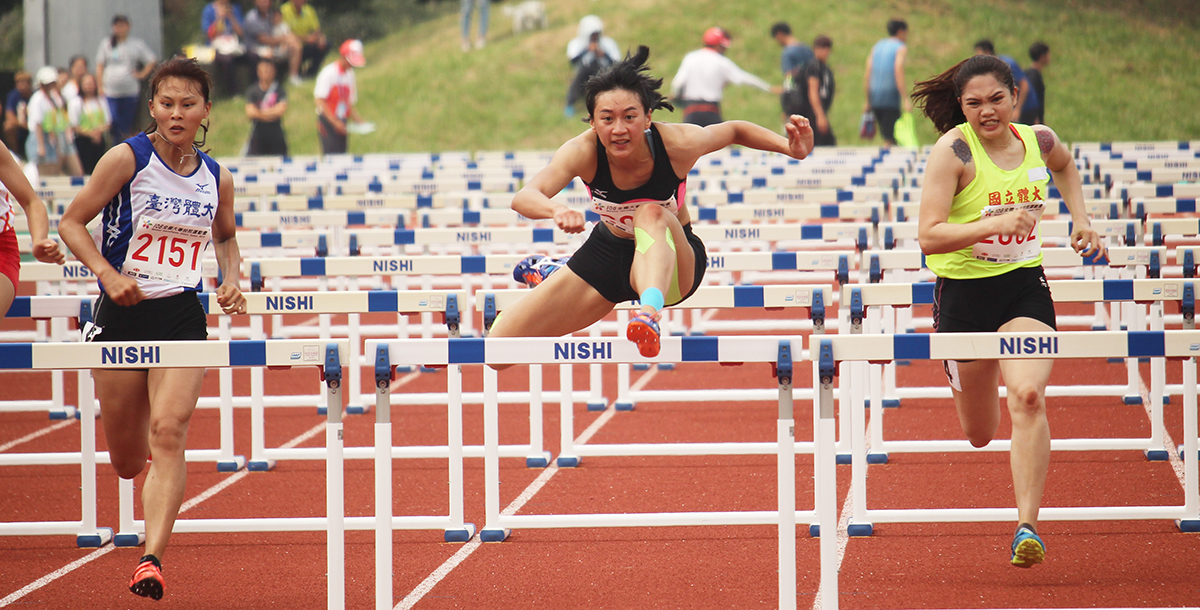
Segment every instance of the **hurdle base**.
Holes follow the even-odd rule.
[[[372,409],[372,405],[368,404],[361,405],[350,405],[346,407],[346,414],[351,415],[361,415],[369,413]]]
[[[873,524],[869,523],[849,523],[847,527],[847,534],[851,537],[869,537],[873,535]]]
[[[240,455],[235,455],[229,460],[221,460],[216,463],[217,472],[237,472],[247,465],[245,457]]]
[[[411,373],[416,369],[411,365],[397,365],[395,368],[396,372],[401,373]]]
[[[462,529],[446,529],[444,533],[444,541],[448,543],[464,543],[469,541],[474,537],[476,529],[474,523],[464,523]]]
[[[886,398],[882,400],[882,407],[886,409],[889,408],[900,408],[900,399],[890,399]],[[864,409],[870,409],[870,399],[864,401]]]
[[[670,363],[665,362],[661,363],[657,363],[656,368],[661,371],[671,371],[675,370],[675,363]]]
[[[1128,405],[1142,405],[1144,400],[1139,396],[1124,396],[1123,399],[1123,404]]]
[[[633,411],[635,408],[635,403],[631,401],[619,401],[614,404],[614,409],[617,411]]]
[[[1179,458],[1182,460],[1186,459],[1183,445],[1177,445],[1177,450]],[[1197,453],[1197,459],[1200,460],[1200,450]]]
[[[263,460],[252,460],[247,463],[247,470],[253,472],[264,472],[272,470],[276,466],[276,461],[273,459],[267,459]]]
[[[76,540],[77,548],[99,548],[113,540],[114,533],[112,528],[100,527],[93,533],[82,533],[78,534]]]
[[[888,453],[868,453],[866,456],[866,460],[868,464],[888,464]]]
[[[1125,362],[1125,358],[1107,358],[1106,361],[1110,364],[1121,364]]]
[[[581,457],[577,456],[566,456],[560,455],[555,461],[556,465],[561,468],[573,468],[578,467],[581,461]]]
[[[547,468],[551,459],[551,454],[549,451],[545,451],[538,455],[526,456],[526,468]]]
[[[1175,520],[1175,524],[1182,533],[1200,533],[1200,520],[1194,519],[1185,519],[1183,520]]]
[[[446,368],[444,367],[434,367],[420,366],[420,373],[436,373],[440,372]]]
[[[587,411],[592,412],[603,411],[607,409],[608,404],[606,399],[601,398],[597,400],[589,400],[587,403]]]
[[[115,547],[134,547],[142,545],[145,541],[145,533],[118,533],[112,538],[112,542]]]
[[[1164,395],[1162,399],[1164,405],[1168,405],[1171,404],[1171,400],[1169,395]]]
[[[851,454],[836,454],[835,464],[840,465],[847,465],[852,464],[852,458]]]
[[[705,331],[701,330],[690,330],[688,334],[690,336],[706,336],[706,335]]]
[[[897,366],[909,366],[911,365],[911,361],[909,360],[895,360],[894,363]],[[908,332],[913,332],[911,331],[905,331]]]
[[[639,371],[647,371],[650,367],[650,363],[632,363],[632,370]]]
[[[51,420],[65,420],[73,418],[77,419],[81,418],[79,412],[74,406],[65,406],[60,409],[52,409],[48,411],[48,418]]]
[[[1169,452],[1165,450],[1145,450],[1144,455],[1148,461],[1165,461],[1169,460]]]
[[[511,533],[511,529],[501,528],[486,528],[486,527],[480,531],[479,535],[481,542],[504,542]]]

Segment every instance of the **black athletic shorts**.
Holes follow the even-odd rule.
[[[144,300],[133,306],[125,307],[117,305],[105,294],[100,295],[93,310],[94,325],[85,329],[84,340],[92,342],[123,341],[183,341],[207,339],[207,317],[196,291],[185,291],[168,297]]]
[[[933,322],[936,332],[996,332],[1005,323],[1019,317],[1034,318],[1057,331],[1054,305],[1042,266],[1015,269],[994,277],[962,280],[937,278],[934,290]]]
[[[597,223],[586,241],[567,261],[568,268],[599,292],[606,299],[616,304],[637,299],[641,296],[631,287],[630,276],[635,250],[635,241],[616,236],[602,223]],[[701,284],[707,265],[706,251],[702,240],[694,234],[690,223],[682,226],[695,258],[694,282],[691,290],[678,301],[665,304],[674,305],[688,298]]]

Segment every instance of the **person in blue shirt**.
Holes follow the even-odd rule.
[[[788,23],[781,21],[773,25],[770,32],[772,37],[783,49],[781,56],[781,70],[784,81],[781,97],[781,105],[785,123],[791,114],[803,114],[804,102],[802,95],[804,89],[797,80],[801,70],[814,59],[814,51],[805,43],[795,37]]]
[[[985,55],[996,56],[1007,64],[1013,75],[1017,88],[1017,93],[1015,102],[1017,108],[1021,109],[1030,104],[1037,105],[1038,101],[1024,72],[1017,61],[1010,56],[996,54],[993,42],[989,39],[982,39],[975,43],[975,55]]]
[[[864,82],[867,100],[863,113],[870,111],[874,114],[880,134],[886,145],[895,145],[894,129],[902,110],[906,112],[911,111],[912,104],[907,91],[905,73],[908,27],[905,21],[893,18],[887,24],[888,37],[876,43],[867,58]]]
[[[1022,107],[1019,122],[1026,124],[1044,124],[1045,108],[1046,104],[1045,87],[1042,72],[1050,63],[1050,48],[1043,42],[1036,42],[1029,48],[1029,53],[1032,63],[1024,72],[1031,87],[1031,95]]]

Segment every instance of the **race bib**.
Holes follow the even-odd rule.
[[[981,211],[981,220],[1019,210],[1025,210],[1035,216],[1035,222],[1028,235],[1008,236],[994,235],[975,244],[972,249],[972,257],[978,260],[996,263],[1016,263],[1034,259],[1041,254],[1041,243],[1039,237],[1040,220],[1045,208],[1044,202],[1037,201],[1014,205],[988,205]]]
[[[180,225],[152,218],[142,217],[137,222],[122,269],[124,275],[137,279],[155,280],[188,287],[193,287],[199,284],[202,278],[202,257],[211,239],[210,228]]]

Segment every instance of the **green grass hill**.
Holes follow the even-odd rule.
[[[970,54],[975,39],[992,38],[999,53],[1011,55],[1027,66],[1029,44],[1040,39],[1052,48],[1052,64],[1044,73],[1048,96],[1046,120],[1065,141],[1200,140],[1200,23],[1191,0],[838,0],[831,2],[692,0],[630,0],[602,3],[591,0],[547,0],[550,28],[515,36],[501,8],[516,1],[493,4],[488,47],[464,54],[459,47],[457,2],[442,2],[446,15],[367,43],[368,66],[358,70],[359,113],[379,127],[374,134],[351,136],[351,153],[391,152],[553,149],[586,127],[577,118],[566,119],[561,111],[570,73],[564,50],[582,16],[595,13],[605,21],[606,33],[627,49],[643,43],[651,48],[650,66],[667,88],[684,54],[700,45],[700,34],[711,25],[721,25],[735,36],[728,56],[746,70],[779,85],[779,47],[768,35],[772,23],[787,20],[799,38],[809,41],[820,33],[835,41],[830,63],[837,80],[837,92],[830,115],[840,144],[858,145],[857,124],[864,103],[863,70],[872,43],[885,36],[885,22],[894,16],[910,23],[908,78],[912,82],[937,73]],[[318,154],[311,80],[290,89],[290,106],[285,125],[293,155]],[[248,131],[242,98],[215,103],[209,145],[218,156],[238,155]],[[724,115],[776,128],[781,124],[777,97],[747,86],[726,89]],[[917,128],[924,144],[935,140],[933,127],[922,117]],[[680,113],[659,113],[656,120],[679,121]]]

